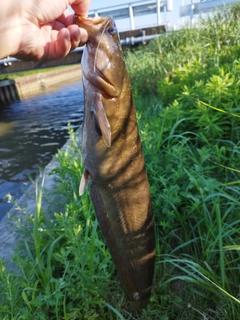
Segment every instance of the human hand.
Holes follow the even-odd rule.
[[[5,7],[0,14],[0,18],[4,17],[3,19],[5,24],[2,31],[1,25],[2,21],[0,24],[1,38],[5,43],[0,40],[0,58],[10,55],[26,60],[44,61],[49,60],[60,59],[64,57],[72,50],[81,44],[82,46],[87,40],[88,36],[86,30],[80,28],[74,24],[74,15],[67,9],[70,4],[74,11],[78,14],[86,17],[90,4],[91,0],[22,0],[17,7],[14,0],[9,0],[1,4]]]

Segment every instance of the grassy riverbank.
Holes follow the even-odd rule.
[[[238,319],[240,314],[239,287],[240,237],[240,114],[239,110],[240,100],[240,25],[239,12],[236,8],[230,12],[226,10],[216,15],[212,20],[200,22],[198,28],[183,30],[167,34],[134,52],[128,53],[126,59],[138,112],[139,125],[150,183],[156,224],[157,242],[157,259],[152,298],[148,307],[139,313],[129,314],[124,307],[125,298],[119,284],[113,264],[98,227],[93,208],[88,195],[78,196],[79,181],[82,171],[81,156],[76,138],[71,132],[72,145],[68,151],[60,151],[57,157],[60,166],[54,171],[58,177],[57,189],[53,191],[58,200],[54,210],[54,217],[45,220],[41,206],[41,189],[37,194],[37,212],[28,218],[29,223],[20,232],[30,236],[23,239],[14,259],[22,271],[16,275],[7,273],[3,262],[0,266],[0,319],[131,319],[146,320],[150,319],[173,320],[219,319],[232,320]]]
[[[38,69],[29,70],[25,71],[21,71],[13,73],[5,74],[0,75],[0,81],[2,80],[11,79],[15,79],[21,77],[32,75],[40,73],[43,73],[51,71],[61,70],[65,68],[67,68],[70,66],[56,66],[58,67],[53,67]],[[75,64],[78,65],[80,64]]]

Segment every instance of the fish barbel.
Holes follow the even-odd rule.
[[[91,183],[90,193],[100,227],[105,239],[118,273],[123,288],[130,302],[130,309],[135,310],[145,307],[149,300],[153,279],[155,259],[155,237],[154,224],[149,187],[137,124],[136,115],[130,84],[125,64],[120,41],[114,20],[110,17],[103,18],[99,17],[85,19],[79,16],[75,16],[75,22],[78,26],[86,29],[88,33],[88,39],[82,57],[82,72],[85,104],[82,137],[82,155],[84,170],[79,189],[81,195],[84,191],[90,179]]]

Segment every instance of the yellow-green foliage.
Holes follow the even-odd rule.
[[[190,317],[216,319],[234,319],[239,312],[239,293],[238,262],[240,258],[239,251],[231,251],[223,249],[228,245],[238,246],[240,242],[240,188],[240,84],[239,80],[240,62],[240,21],[236,18],[238,6],[215,13],[212,19],[199,21],[198,25],[192,29],[188,28],[162,35],[147,46],[142,47],[135,52],[127,52],[127,63],[139,116],[139,122],[151,188],[159,249],[157,281],[158,285],[154,301],[159,301],[161,295],[178,301],[178,312],[173,300],[167,308],[162,319],[183,319],[180,314],[186,314]],[[211,310],[206,306],[211,305]],[[188,303],[190,307],[186,310]]]

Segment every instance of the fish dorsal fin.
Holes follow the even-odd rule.
[[[100,94],[96,94],[96,97],[93,111],[95,116],[96,126],[98,128],[100,128],[101,134],[105,143],[107,147],[110,147],[111,145],[111,130],[109,122],[107,118],[106,114],[102,101],[102,95]]]
[[[90,179],[90,174],[88,170],[86,169],[84,169],[84,171],[82,175],[79,187],[79,195],[81,196],[83,194],[87,187]]]

